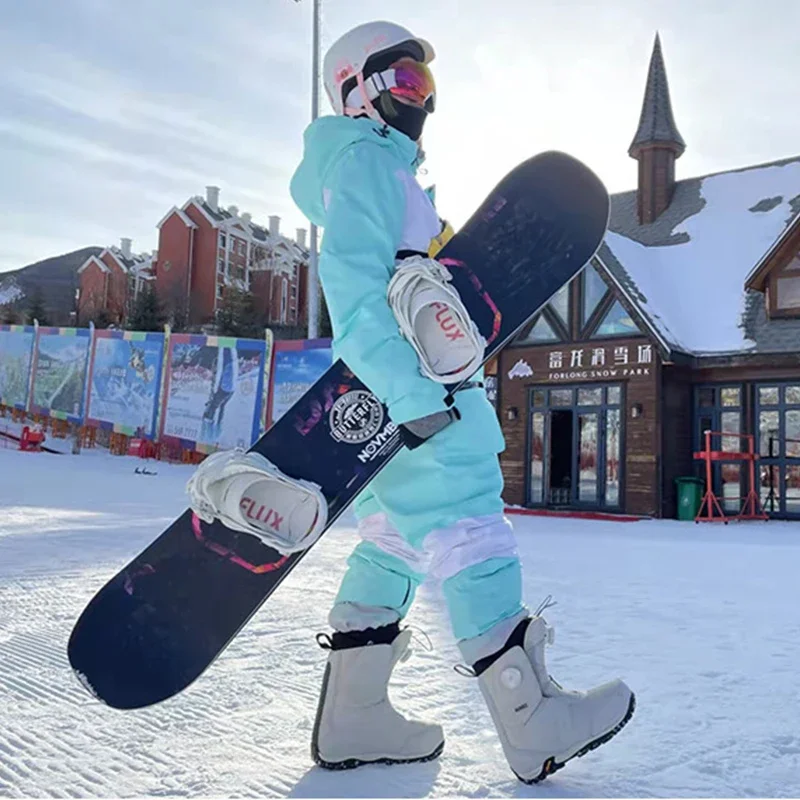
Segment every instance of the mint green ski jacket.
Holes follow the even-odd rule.
[[[291,182],[291,195],[304,214],[315,224],[325,229],[320,252],[319,271],[333,328],[335,357],[340,357],[387,407],[391,420],[398,424],[444,410],[445,388],[421,374],[416,352],[401,335],[386,296],[398,251],[411,250],[427,253],[432,239],[440,233],[440,222],[432,203],[415,179],[418,157],[418,146],[403,134],[366,118],[322,117],[310,125],[304,135],[305,155]]]

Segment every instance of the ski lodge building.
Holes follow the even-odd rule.
[[[715,432],[711,449],[721,452],[712,463],[713,489],[726,513],[736,514],[749,487],[749,463],[733,456],[748,448],[747,433],[760,457],[755,463],[755,489],[770,516],[800,519],[800,157],[676,182],[674,164],[686,148],[673,117],[660,43],[657,36],[650,64],[640,122],[628,152],[638,163],[638,188],[612,196],[609,232],[599,252],[578,278],[567,284],[498,360],[496,404],[508,445],[502,459],[509,505],[675,517],[678,476],[706,475],[694,453],[703,449],[706,430]]]

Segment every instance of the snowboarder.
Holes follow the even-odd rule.
[[[372,482],[355,503],[362,542],[355,548],[329,620],[335,633],[321,641],[330,650],[313,737],[313,756],[320,765],[337,769],[374,761],[402,762],[432,759],[442,751],[444,740],[441,726],[405,720],[388,701],[387,686],[393,667],[408,651],[410,631],[399,627],[426,572],[442,581],[452,626],[463,656],[476,674],[512,769],[525,781],[541,779],[569,759],[611,737],[631,717],[635,697],[619,679],[586,693],[567,692],[548,677],[543,650],[552,633],[541,616],[532,615],[522,602],[521,569],[512,528],[503,514],[502,477],[497,456],[505,446],[496,414],[479,382],[459,393],[448,407],[444,389],[417,356],[428,354],[440,366],[450,354],[449,374],[470,355],[468,348],[448,352],[448,339],[436,340],[437,304],[428,318],[417,308],[416,329],[422,348],[403,336],[386,295],[398,260],[413,254],[425,254],[441,230],[440,217],[414,177],[423,156],[420,143],[424,125],[435,106],[435,84],[428,65],[435,57],[432,46],[400,26],[383,21],[357,26],[332,45],[324,58],[323,81],[336,116],[319,119],[305,132],[305,155],[292,181],[292,196],[308,218],[326,229],[320,253],[320,276],[333,327],[335,351],[386,405],[393,421],[425,442],[400,453]]]
[[[219,439],[226,405],[234,395],[238,373],[238,361],[235,348],[227,347],[219,347],[215,361],[215,372],[209,396],[203,415],[204,430],[208,429],[207,437],[211,439]]]
[[[473,373],[485,347],[442,268],[429,254],[443,227],[434,206],[414,176],[423,158],[420,136],[435,105],[435,84],[428,65],[435,57],[431,45],[395,23],[375,22],[356,27],[333,44],[323,60],[324,83],[335,114],[315,121],[305,133],[305,155],[290,184],[294,200],[312,222],[325,228],[319,263],[321,281],[333,328],[335,352],[386,406],[406,445],[355,501],[360,542],[348,560],[348,568],[328,619],[334,633],[317,637],[329,652],[312,738],[312,756],[323,768],[340,769],[373,762],[396,763],[430,760],[441,754],[445,740],[440,725],[405,719],[389,702],[387,688],[394,666],[408,655],[411,630],[400,627],[426,574],[441,581],[453,631],[463,656],[479,683],[510,766],[522,781],[536,782],[614,735],[633,714],[634,695],[620,679],[586,692],[565,691],[548,676],[544,652],[553,630],[523,604],[521,568],[513,532],[503,513],[502,478],[498,456],[505,446],[501,430],[478,374],[452,399],[443,387]],[[219,518],[238,529],[265,534],[240,511],[246,493],[271,485],[269,502],[286,522],[274,534],[277,547],[301,549],[309,531],[323,524],[324,500],[307,482],[291,480],[258,454],[219,454],[205,461],[190,483],[192,506],[203,519]]]

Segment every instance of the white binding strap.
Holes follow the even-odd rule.
[[[451,284],[452,276],[447,268],[434,259],[415,255],[403,260],[397,267],[388,287],[388,301],[398,322],[400,332],[414,348],[419,358],[422,373],[434,381],[446,384],[459,382],[472,376],[482,365],[486,342],[469,315],[457,291]]]
[[[285,555],[305,550],[315,542],[326,528],[328,513],[327,502],[318,485],[308,481],[287,476],[266,458],[257,453],[238,450],[219,452],[205,459],[189,480],[186,487],[192,510],[208,524],[217,519],[228,528],[253,535]]]

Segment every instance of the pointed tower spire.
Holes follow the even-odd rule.
[[[685,151],[685,143],[678,130],[674,120],[671,104],[668,83],[662,52],[659,34],[656,33],[655,40],[650,62],[643,105],[637,132],[629,149],[629,155],[636,159],[640,150],[644,147],[656,145],[669,145],[676,151],[676,159]]]
[[[639,162],[638,197],[639,221],[643,224],[654,221],[669,205],[674,188],[674,162],[684,153],[686,145],[676,126],[672,110],[668,84],[659,35],[656,33],[648,74],[643,104],[638,128],[628,151],[630,156]]]

